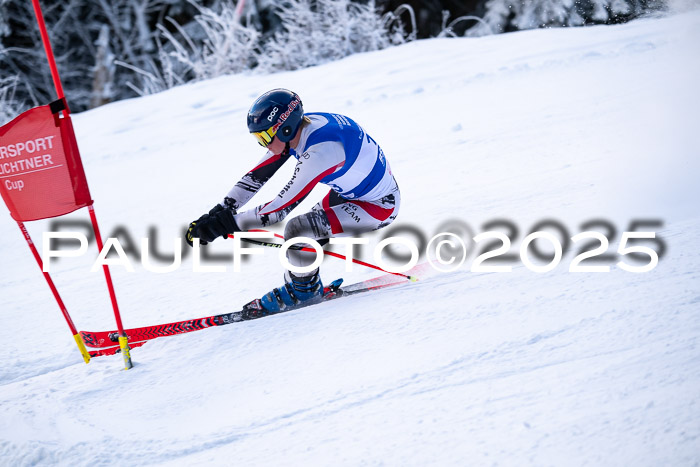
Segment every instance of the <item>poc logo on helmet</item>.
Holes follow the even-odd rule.
[[[270,122],[272,122],[275,116],[279,109],[275,106],[266,119]]]

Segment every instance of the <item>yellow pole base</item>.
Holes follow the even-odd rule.
[[[125,366],[125,370],[133,368],[133,365],[131,359],[130,353],[130,349],[128,345],[128,338],[125,336],[119,336],[118,340],[119,342],[124,361]]]
[[[87,350],[80,334],[78,333],[73,336],[86,364],[88,364],[89,363],[91,358]]]

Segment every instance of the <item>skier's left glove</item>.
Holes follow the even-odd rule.
[[[187,243],[191,247],[193,248],[194,238],[198,237],[196,230],[198,224],[202,218],[197,220],[190,223],[186,232],[185,238]],[[200,244],[205,245],[208,243],[200,240]]]
[[[197,235],[200,239],[206,242],[211,242],[220,236],[227,238],[229,234],[232,234],[240,230],[234,219],[234,213],[230,209],[224,208],[223,209],[214,214],[209,216],[198,224],[196,229]]]
[[[186,235],[187,243],[192,246],[194,237],[200,238],[200,241],[203,245],[213,241],[220,236],[226,239],[228,235],[241,230],[234,220],[234,211],[230,209],[217,205],[211,210],[189,225]]]

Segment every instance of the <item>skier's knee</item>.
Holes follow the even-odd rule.
[[[286,224],[284,234],[285,239],[288,239],[301,236],[309,237],[312,232],[311,231],[310,226],[306,225],[307,223],[302,222],[302,217],[300,216],[292,219]]]

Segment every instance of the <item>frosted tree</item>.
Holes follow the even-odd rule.
[[[469,30],[466,35],[473,36],[488,34],[492,31],[497,33],[502,32],[547,27],[580,26],[587,24],[615,23],[625,21],[640,15],[645,12],[663,7],[663,1],[659,0],[486,0],[485,5],[486,11],[483,18],[485,24],[478,24]]]
[[[222,75],[247,71],[270,72],[303,68],[341,58],[353,53],[376,50],[413,39],[416,34],[405,32],[402,17],[408,17],[415,32],[415,21],[412,8],[405,8],[382,15],[377,11],[373,2],[359,3],[346,0],[293,0],[280,4],[263,1],[250,3],[242,18],[237,4],[227,0],[223,0],[214,8],[197,7],[198,13],[190,24],[181,26],[171,18],[164,19],[174,30],[158,25],[161,35],[157,38],[158,62],[150,67],[139,67],[127,62],[117,62],[121,66],[130,68],[141,76],[143,87],[128,83],[138,94],[149,94],[189,81],[207,79]],[[279,30],[265,34],[259,30],[263,12],[267,20],[279,25]]]
[[[281,19],[282,27],[265,45],[263,54],[259,56],[259,66],[261,70],[292,70],[323,63],[341,58],[354,53],[376,50],[410,40],[412,36],[404,32],[403,27],[396,13],[380,15],[373,0],[363,4],[346,0],[291,0],[280,5],[277,13]]]
[[[63,86],[72,109],[79,110],[87,107],[90,101],[92,90],[91,82],[97,50],[95,42],[99,33],[99,9],[94,7],[93,3],[86,0],[70,0],[62,2],[54,1],[42,1],[46,23]],[[2,46],[0,50],[0,78],[12,76],[18,79],[15,96],[22,103],[24,108],[48,103],[56,98],[54,87],[31,3],[27,1],[8,1],[0,4],[0,13],[10,30],[10,35],[2,38]]]
[[[156,26],[169,12],[188,22],[192,19],[194,7],[180,0],[41,0],[44,16],[65,91],[72,109],[78,111],[113,100],[135,95],[126,83],[132,81],[142,87],[147,79],[131,69],[113,66],[118,59],[127,62],[133,67],[149,70],[158,59],[156,41],[159,34]],[[14,97],[24,109],[49,102],[55,98],[55,93],[35,19],[31,2],[27,0],[0,0],[0,80],[6,83],[9,77],[17,78],[14,89]],[[211,3],[219,0],[203,0]]]
[[[18,78],[14,77],[7,77],[3,78],[0,78],[0,126],[3,125],[11,120],[22,111],[22,103],[15,98],[15,93],[18,82]]]
[[[217,3],[216,9],[200,6],[193,1],[189,1],[198,13],[189,24],[182,26],[171,17],[165,17],[164,21],[170,28],[161,23],[155,25],[159,33],[155,38],[156,48],[155,57],[145,65],[135,64],[127,60],[116,62],[119,66],[132,70],[138,78],[137,82],[130,81],[125,84],[140,95],[152,94],[187,82],[208,79],[227,74],[239,73],[252,68],[256,63],[259,33],[256,28],[241,23],[241,11],[231,0],[224,0]]]
[[[93,76],[92,92],[90,104],[91,109],[97,107],[106,103],[111,102],[114,97],[114,77],[115,71],[114,56],[111,50],[109,38],[110,31],[108,25],[103,25],[96,43],[97,48]]]
[[[408,0],[417,10],[405,4],[398,7],[390,0],[168,0],[41,0],[48,30],[66,94],[72,109],[78,111],[127,97],[157,92],[189,81],[206,79],[232,73],[292,70],[336,60],[354,53],[376,50],[413,40],[417,35],[416,24],[429,24],[433,35],[453,38],[476,20],[476,26],[467,31],[467,35],[479,35],[533,28],[621,22],[663,5],[661,0],[439,0],[428,5],[417,0]],[[0,0],[0,98],[4,114],[47,103],[56,98],[30,0]],[[450,22],[449,6],[453,8],[457,17]]]
[[[198,80],[207,79],[227,74],[238,73],[251,68],[256,64],[255,56],[260,34],[255,28],[249,27],[241,23],[237,5],[230,1],[224,1],[219,6],[218,11],[208,8],[198,7],[199,14],[195,16],[194,21],[190,26],[190,30],[194,30],[194,23],[199,27],[198,41],[192,39],[193,34],[189,34],[182,28],[176,25],[182,39],[178,39],[161,25],[159,29],[167,41],[167,45],[173,47],[171,52],[161,52],[161,61],[174,60],[183,68],[185,73],[191,73],[190,80]]]
[[[42,46],[32,7],[30,2],[2,1],[0,5],[0,22],[3,26],[4,34],[0,39],[0,81],[7,83],[9,78],[16,78],[13,92],[16,99],[23,104],[23,110],[29,107],[47,103],[55,98],[55,92]],[[67,67],[66,63],[71,59],[71,51],[59,43],[53,42],[57,62],[67,89],[71,87],[70,81],[83,71],[77,63],[75,67]],[[59,30],[72,22],[70,17],[75,15],[76,7],[75,2],[66,2],[63,8],[49,8]],[[57,31],[52,28],[52,38]]]

